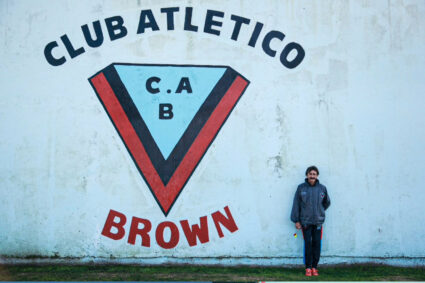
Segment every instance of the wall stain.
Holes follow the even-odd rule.
[[[282,157],[279,155],[272,157],[267,160],[267,164],[269,167],[273,167],[273,172],[277,174],[278,178],[282,178],[283,168],[283,166]]]
[[[276,131],[278,135],[279,142],[281,146],[277,156],[272,157],[270,160],[273,160],[274,170],[277,174],[279,178],[282,178],[285,170],[288,149],[290,141],[289,140],[289,130],[287,129],[286,116],[284,112],[278,104],[277,104],[275,109],[276,113],[276,117],[275,121],[277,122]]]
[[[146,55],[143,49],[143,39],[141,38],[132,43],[127,45],[127,48],[135,55],[141,57],[145,57]]]

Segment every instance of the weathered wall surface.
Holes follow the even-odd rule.
[[[374,261],[401,264],[425,264],[424,194],[422,183],[425,176],[423,145],[425,141],[424,99],[425,1],[264,1],[261,5],[254,1],[0,1],[0,83],[1,87],[0,114],[0,254],[2,262],[19,262],[28,257],[80,261],[96,261],[148,263],[302,264],[302,238],[292,236],[296,231],[289,219],[293,196],[297,185],[303,181],[305,167],[314,164],[320,168],[320,181],[326,185],[332,201],[325,224],[322,247],[322,263]],[[184,65],[229,66],[250,82],[238,102],[179,194],[169,212],[165,215],[140,169],[98,96],[104,92],[91,86],[89,79],[112,63]],[[279,59],[281,52],[290,42],[297,42],[305,52],[304,60],[292,69],[284,66]],[[99,47],[89,47],[80,27],[87,24],[90,31],[98,20],[104,37]],[[190,225],[206,223],[201,228],[204,242],[190,246],[182,222],[186,219]],[[127,31],[125,35],[112,41],[104,19],[120,16]],[[101,232],[112,209],[122,215],[111,219],[117,223],[126,217],[126,223],[120,228],[109,227],[109,235],[118,235],[115,240]],[[207,10],[220,11],[212,19],[223,24],[209,26],[220,34],[204,32]],[[169,7],[180,7],[174,14],[174,30],[167,26],[167,14],[160,9]],[[232,14],[251,20],[241,25],[237,40],[231,39],[236,23]],[[132,220],[144,236],[136,236],[134,245],[128,242]],[[49,54],[62,65],[52,66],[45,57],[45,48],[51,42],[56,42]],[[274,38],[263,46],[266,34],[273,30],[286,34],[284,39]],[[151,10],[158,31],[149,15],[142,17],[146,30],[138,34],[142,10]],[[254,47],[249,45],[257,22],[264,26]],[[197,31],[186,30],[185,23],[188,17],[186,7],[192,7],[191,26],[199,26]],[[72,59],[62,39],[63,34],[71,41],[76,56]],[[112,29],[112,37],[122,35],[123,29]],[[278,52],[273,58],[266,54],[267,47]],[[76,55],[82,46],[85,53]],[[290,62],[296,51],[287,56]]]

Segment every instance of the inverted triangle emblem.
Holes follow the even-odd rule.
[[[135,164],[154,196],[164,214],[168,214],[175,201],[233,109],[250,82],[228,66],[159,65],[112,64],[88,79],[124,143]]]

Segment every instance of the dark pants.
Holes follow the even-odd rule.
[[[306,226],[303,226],[302,229],[304,240],[304,250],[305,248],[304,259],[306,268],[317,268],[318,263],[320,258],[321,245],[322,231],[322,225],[310,225]]]

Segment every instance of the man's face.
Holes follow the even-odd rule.
[[[307,175],[308,182],[312,185],[314,185],[317,179],[318,175],[316,171],[315,170],[311,170]]]

